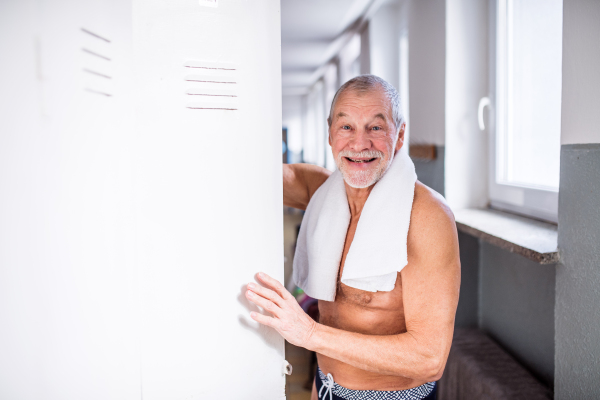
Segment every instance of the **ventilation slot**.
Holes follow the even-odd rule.
[[[112,97],[112,75],[110,74],[112,58],[109,56],[111,40],[86,28],[81,28],[81,33],[83,33],[82,40],[83,44],[81,50],[83,57],[83,64],[82,71],[84,75],[84,92],[105,97]]]
[[[239,107],[238,89],[239,85],[237,65],[230,63],[207,62],[201,61],[188,61],[184,63],[185,72],[184,81],[190,85],[185,93],[187,100],[186,108],[193,110],[214,110],[237,111]]]

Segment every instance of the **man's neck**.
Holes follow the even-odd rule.
[[[354,188],[350,186],[344,181],[349,206],[352,218],[356,217],[360,215],[369,195],[373,189],[374,185],[372,185],[366,188]]]

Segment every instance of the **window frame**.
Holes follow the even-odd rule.
[[[498,141],[503,139],[498,134],[504,121],[499,117],[503,115],[505,105],[501,86],[505,85],[500,74],[498,63],[500,47],[498,43],[502,39],[499,35],[501,12],[502,3],[508,0],[491,0],[490,15],[490,96],[489,157],[490,161],[489,168],[488,190],[491,208],[502,210],[554,223],[558,223],[558,190],[535,188],[523,185],[502,183],[497,181],[498,171],[501,162],[498,158]]]

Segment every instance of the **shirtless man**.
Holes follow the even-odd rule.
[[[261,285],[249,283],[246,295],[249,300],[268,311],[270,315],[251,312],[252,319],[277,330],[289,343],[317,352],[319,369],[326,375],[330,373],[338,385],[351,390],[402,391],[436,381],[441,377],[450,349],[460,285],[460,265],[457,235],[453,214],[441,196],[417,180],[407,241],[408,264],[398,274],[394,290],[387,292],[368,292],[349,287],[340,282],[346,256],[351,245],[362,210],[375,183],[384,173],[389,159],[401,149],[404,143],[405,124],[402,120],[397,91],[386,82],[374,76],[360,76],[344,84],[334,98],[329,118],[329,140],[336,163],[343,175],[351,217],[340,266],[335,302],[319,301],[320,319],[317,323],[304,313],[290,293],[277,281],[262,273],[257,275]],[[284,165],[284,205],[305,210],[315,192],[331,174],[327,169],[307,164]],[[373,159],[361,157],[359,152],[378,151],[383,156]],[[317,389],[313,384],[312,400],[318,399]],[[334,399],[339,397],[328,394],[326,398],[322,392],[320,398]],[[429,395],[415,398],[434,398],[434,391]],[[323,385],[317,374],[317,386]]]

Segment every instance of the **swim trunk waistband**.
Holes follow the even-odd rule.
[[[334,382],[333,378],[331,374],[325,375],[318,366],[315,381],[319,400],[432,400],[436,398],[436,382],[429,382],[417,387],[409,389],[396,391],[358,390],[353,390],[345,388]]]

